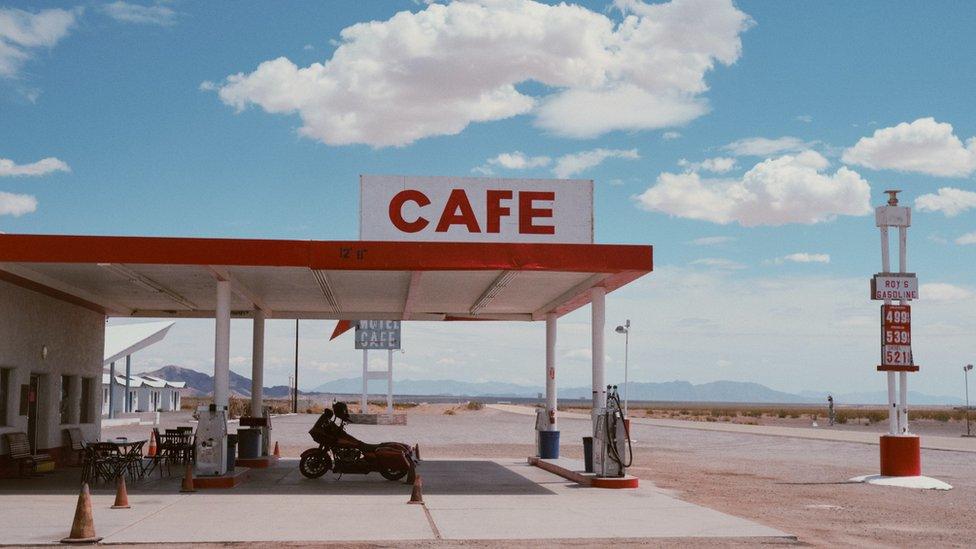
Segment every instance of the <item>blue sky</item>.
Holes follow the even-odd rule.
[[[976,211],[976,120],[970,95],[976,81],[976,7],[948,3],[676,1],[667,7],[625,0],[553,7],[522,1],[487,3],[474,11],[459,11],[409,2],[305,3],[0,3],[0,193],[0,230],[12,233],[100,234],[337,239],[356,237],[359,173],[554,177],[554,172],[595,180],[596,241],[654,244],[657,272],[608,300],[609,314],[634,321],[634,380],[754,380],[782,389],[870,390],[883,388],[883,378],[874,371],[877,305],[864,299],[869,275],[879,270],[878,237],[869,210],[883,201],[882,190],[897,187],[917,210],[910,234],[910,266],[927,286],[916,306],[916,356],[924,371],[913,377],[913,388],[952,395],[961,391],[958,367],[974,358]],[[402,357],[404,377],[492,378],[541,384],[542,331],[540,326],[499,325],[478,336],[456,327],[409,326],[417,344]],[[145,358],[148,364],[182,361],[206,370],[210,343],[189,326]],[[309,383],[355,374],[355,355],[308,339]],[[585,350],[570,341],[589,319],[583,311],[565,318],[560,333],[567,385],[588,384]],[[376,104],[351,91],[323,93],[324,86],[357,79],[373,79],[393,92],[389,104]],[[404,28],[420,20],[433,24],[433,36],[455,49],[425,54]],[[499,367],[462,352],[494,330],[507,344],[495,353]],[[272,322],[271,362],[289,362],[288,325]],[[513,86],[489,107],[468,101],[484,82]],[[367,61],[373,48],[391,48],[369,75],[332,57]],[[494,44],[464,18],[481,16],[508,39]],[[353,128],[330,122],[338,106],[347,105],[359,115]],[[332,60],[332,68],[309,81],[298,69]],[[234,330],[242,364],[249,348],[246,325]],[[585,41],[573,70],[560,65],[563,55]],[[368,20],[379,26],[343,34],[343,29]],[[277,73],[260,64],[284,57]],[[758,196],[736,203],[742,189]],[[523,51],[541,52],[537,59],[524,60]],[[572,93],[596,94],[589,104]],[[286,367],[268,379],[282,383]],[[310,334],[327,328],[310,323]],[[447,100],[452,108],[429,108]]]

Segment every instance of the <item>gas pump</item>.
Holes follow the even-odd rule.
[[[631,465],[633,457],[631,442],[625,425],[619,397],[616,386],[607,386],[607,408],[602,408],[594,418],[593,465],[595,474],[599,477],[622,477],[626,475],[626,468]]]
[[[195,448],[196,462],[195,473],[199,476],[223,476],[227,471],[227,409],[217,409],[215,405],[211,405],[198,407],[198,423]]]

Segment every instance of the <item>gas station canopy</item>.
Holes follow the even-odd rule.
[[[589,303],[591,288],[600,287],[612,291],[652,271],[652,246],[642,245],[523,243],[330,241],[135,237],[22,235],[0,234],[0,278],[115,317],[155,317],[214,318],[216,307],[214,280],[229,281],[232,289],[231,313],[234,318],[250,317],[256,308],[275,318],[330,319],[441,320],[541,320],[550,312],[560,316]]]

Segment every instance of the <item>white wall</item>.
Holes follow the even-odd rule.
[[[37,448],[43,450],[64,446],[63,428],[79,426],[88,440],[97,440],[100,434],[101,384],[105,318],[101,314],[0,280],[0,368],[12,368],[7,408],[7,425],[0,426],[0,432],[27,431],[27,416],[19,416],[21,384],[29,384],[30,374],[41,374],[38,396],[38,413]],[[68,424],[59,424],[60,383],[62,375],[72,376]],[[89,404],[89,423],[79,424],[82,377],[94,378]],[[8,452],[0,436],[0,455]],[[45,345],[48,350],[47,358],[42,358],[42,349]]]

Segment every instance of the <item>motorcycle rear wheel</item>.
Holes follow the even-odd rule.
[[[299,467],[301,474],[308,478],[319,478],[329,471],[332,465],[330,457],[325,453],[311,454],[302,456],[300,460]]]
[[[404,470],[389,469],[385,469],[379,471],[382,476],[386,479],[392,481],[396,481],[401,479],[407,475],[408,471]]]

